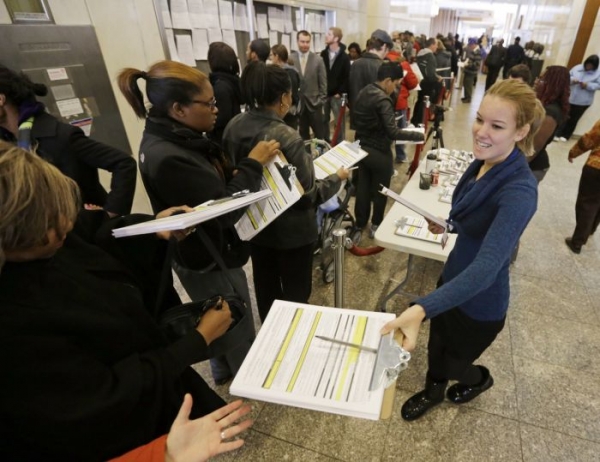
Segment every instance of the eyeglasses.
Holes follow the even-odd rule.
[[[199,100],[193,100],[190,102],[203,105],[207,107],[211,110],[214,110],[217,106],[217,101],[215,97],[214,97],[209,101],[207,102]]]

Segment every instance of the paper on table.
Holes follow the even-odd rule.
[[[238,396],[321,411],[375,420],[380,416],[384,392],[384,387],[369,392],[369,387],[377,354],[315,338],[316,335],[332,338],[377,349],[379,345],[381,326],[395,317],[393,313],[386,313],[323,307],[275,300],[266,319],[230,388],[230,393]]]
[[[221,24],[221,29],[229,29],[234,30],[234,25],[232,9],[232,5],[230,1],[226,0],[219,0],[218,4]]]
[[[171,16],[173,28],[178,29],[190,29],[192,28],[190,19],[186,0],[171,0],[170,4],[171,8]]]
[[[303,192],[300,185],[292,173],[286,182],[279,169],[287,169],[287,162],[281,154],[263,167],[263,176],[261,182],[261,190],[270,190],[273,194],[269,197],[250,206],[244,215],[235,225],[236,230],[241,240],[249,240],[260,232],[269,224],[301,198]]]
[[[398,194],[383,186],[379,193],[386,195],[391,198],[422,216],[444,228],[445,229],[449,227],[446,221],[429,213],[415,204],[403,198]]]
[[[417,141],[419,142],[400,140],[396,140],[395,143],[396,145],[413,144],[424,144],[425,141]],[[405,131],[418,132],[424,134],[426,128],[422,127],[414,127],[412,128],[407,128],[401,129]]]
[[[426,219],[409,216],[405,216],[398,221],[400,222],[394,234],[434,242],[441,244],[442,240],[442,234],[434,234],[428,231],[428,224]]]
[[[177,45],[177,49],[179,57],[181,62],[195,68],[196,64],[194,57],[194,51],[192,43],[192,36],[185,34],[176,34],[175,36]]]
[[[197,60],[206,60],[208,52],[209,44],[208,37],[206,29],[192,29],[192,38],[194,54],[194,58]]]
[[[209,201],[196,207],[194,212],[185,213],[133,225],[113,230],[113,234],[116,238],[153,233],[161,231],[185,229],[225,214],[248,205],[254,202],[264,199],[272,193],[267,190],[262,190],[257,192],[243,195],[239,197],[224,198],[214,201]]]
[[[340,167],[351,167],[369,154],[361,149],[357,141],[353,143],[347,141],[343,141],[325,153],[315,159],[313,163],[315,170],[316,179],[323,179],[331,174],[336,173]]]

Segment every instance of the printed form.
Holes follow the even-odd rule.
[[[268,316],[231,386],[230,391],[233,395],[304,408],[375,420],[379,419],[385,387],[369,392],[369,386],[375,365],[376,353],[345,345],[336,344],[316,336],[321,336],[363,346],[377,350],[381,336],[379,332],[384,323],[395,318],[395,314],[315,306],[276,300],[271,308]]]
[[[331,149],[314,160],[315,175],[317,179],[323,179],[331,174],[336,173],[339,168],[343,167],[348,168],[354,165],[369,154],[360,148],[357,142],[351,143],[347,141],[343,141]]]
[[[263,167],[263,176],[261,182],[261,190],[268,190],[272,192],[271,196],[255,203],[249,207],[244,215],[235,225],[236,230],[241,240],[250,240],[269,224],[301,198],[303,192],[295,177],[294,170],[280,154],[276,158]]]

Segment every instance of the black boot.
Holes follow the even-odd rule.
[[[403,405],[401,411],[402,418],[407,421],[411,421],[420,417],[433,407],[441,403],[444,399],[444,394],[448,382],[447,380],[436,382],[427,375],[426,380],[425,389],[416,394],[407,400]]]
[[[483,366],[477,366],[480,370],[482,374],[482,380],[476,385],[467,385],[459,383],[452,385],[447,391],[446,395],[449,400],[456,404],[462,404],[470,401],[493,386],[494,381],[488,369]]]

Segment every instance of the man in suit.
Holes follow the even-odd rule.
[[[331,142],[329,122],[330,113],[332,112],[334,116],[334,132],[337,125],[342,103],[342,95],[348,92],[348,81],[350,69],[350,59],[348,54],[346,54],[346,46],[341,43],[342,35],[342,30],[337,27],[330,27],[326,35],[325,40],[327,46],[321,53],[321,57],[325,65],[327,76],[327,100],[325,104],[324,115],[326,141]],[[345,139],[345,121],[342,121],[337,139],[335,140],[337,144]]]
[[[507,48],[505,62],[503,72],[503,78],[506,79],[511,68],[516,65],[524,62],[525,57],[525,53],[523,48],[520,44],[520,37],[516,37],[513,44]]]
[[[311,127],[316,139],[325,139],[325,125],[323,119],[323,111],[324,105],[327,99],[327,76],[325,66],[321,57],[310,51],[311,39],[311,34],[304,30],[298,32],[297,37],[298,52],[292,52],[292,57],[294,65],[300,74],[301,78],[300,94],[301,98],[301,107],[299,121],[299,130],[301,137],[305,140],[309,140]]]

